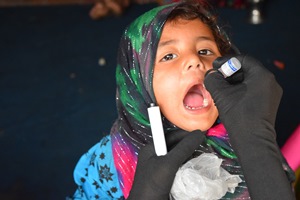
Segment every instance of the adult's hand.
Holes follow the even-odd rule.
[[[282,89],[275,79],[274,75],[270,72],[257,60],[247,55],[237,55],[236,57],[241,63],[243,71],[243,80],[238,83],[231,83],[226,80],[220,72],[211,72],[206,75],[204,83],[207,89],[211,94],[218,109],[220,118],[228,132],[231,144],[238,158],[244,173],[246,182],[250,193],[251,199],[270,199],[274,200],[289,199],[295,199],[291,186],[282,167],[282,158],[276,140],[276,135],[274,127],[277,111],[282,95]],[[214,63],[214,68],[219,68],[226,60],[223,58],[219,58]]]
[[[141,149],[139,153],[137,166],[133,185],[128,198],[130,200],[167,200],[175,177],[176,173],[181,165],[190,157],[197,148],[203,141],[205,137],[204,133],[200,131],[187,132],[182,130],[173,132],[166,134],[166,140],[169,151],[166,155],[162,156],[157,156],[155,152],[153,144],[149,144],[145,146]]]

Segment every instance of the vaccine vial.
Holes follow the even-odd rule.
[[[222,74],[224,77],[225,78],[229,77],[230,76],[236,72],[241,68],[241,64],[239,60],[237,58],[233,57],[226,62],[218,69]]]

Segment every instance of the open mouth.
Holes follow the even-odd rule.
[[[184,98],[183,103],[186,109],[191,110],[198,110],[204,108],[208,106],[208,102],[209,94],[205,88],[203,84],[199,84],[192,86],[188,91]]]

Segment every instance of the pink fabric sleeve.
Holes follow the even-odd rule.
[[[295,171],[300,167],[300,123],[295,130],[285,143],[281,149],[282,153],[286,159],[291,168]]]

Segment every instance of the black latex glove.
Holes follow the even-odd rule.
[[[292,188],[282,167],[281,160],[281,154],[276,141],[276,135],[274,125],[278,108],[282,94],[282,89],[276,81],[274,75],[267,70],[258,60],[246,55],[237,55],[236,58],[241,61],[244,79],[239,83],[231,84],[218,72],[212,72],[207,74],[204,81],[206,88],[211,94],[218,109],[220,118],[228,132],[231,143],[243,170],[251,198],[255,200],[270,200],[295,199]],[[218,68],[228,59],[220,58],[214,62],[214,68]]]
[[[155,152],[153,144],[149,144],[145,146],[141,149],[139,153],[137,166],[133,185],[128,198],[130,200],[167,200],[175,177],[176,173],[181,165],[190,157],[197,148],[204,140],[205,136],[201,131],[186,132],[186,131],[179,130],[179,131],[168,133],[166,136],[166,140],[168,149],[173,148],[164,156],[157,156]]]

